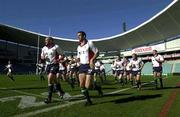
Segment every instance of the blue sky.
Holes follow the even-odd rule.
[[[97,39],[111,36],[116,35],[122,33],[122,22],[126,20],[127,28],[128,30],[142,23],[150,18],[163,9],[173,1],[171,0],[0,0],[0,23],[6,24],[32,31],[37,32],[48,35],[49,31],[49,28],[51,28],[51,35],[60,37],[64,38],[68,38],[75,39],[76,37],[76,32],[82,30],[86,32],[88,39]]]

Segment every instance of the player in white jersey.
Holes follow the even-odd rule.
[[[86,98],[87,100],[86,105],[92,105],[92,102],[89,95],[88,88],[89,90],[91,83],[92,78],[93,80],[93,72],[94,66],[94,62],[97,57],[99,53],[98,49],[96,48],[92,42],[87,40],[86,37],[86,33],[82,31],[79,31],[77,34],[79,40],[79,44],[77,50],[77,60],[80,64],[79,71],[79,79],[80,83],[81,91]],[[98,90],[101,88],[97,87],[95,88]]]
[[[94,74],[94,82],[96,82],[98,76],[101,80],[102,83],[103,81],[103,80],[100,76],[100,66],[101,64],[99,60],[98,59],[95,63]]]
[[[76,60],[73,55],[72,55],[70,59],[69,66],[70,64],[70,80],[69,78],[72,89],[73,87],[74,89],[75,82],[78,77],[77,74],[78,70],[77,69],[77,64]]]
[[[123,85],[124,85],[123,79],[124,69],[124,59],[120,59],[122,58],[119,56],[117,56],[117,59],[115,61],[115,65],[118,78],[119,78],[118,81],[120,83]]]
[[[134,77],[137,83],[137,87],[140,91],[141,87],[141,71],[144,65],[144,63],[141,58],[139,58],[138,59],[137,54],[133,53],[132,56],[132,58],[130,62],[132,68],[131,75],[132,79]]]
[[[112,74],[114,77],[116,81],[117,79],[117,74],[116,70],[115,61],[113,61],[111,65]]]
[[[40,58],[39,63],[36,64],[36,65],[38,68],[39,72],[38,73],[40,77],[40,79],[41,81],[46,79],[44,78],[45,70],[45,62],[44,64]]]
[[[45,60],[46,65],[47,67],[46,66],[46,71],[48,75],[47,78],[48,76],[48,98],[43,102],[48,103],[50,103],[52,99],[52,94],[54,85],[55,83],[56,90],[58,94],[61,97],[59,98],[63,98],[64,92],[61,88],[60,82],[57,82],[56,75],[59,69],[59,55],[62,54],[62,51],[58,45],[54,44],[53,38],[51,37],[46,37],[45,40],[45,46],[42,48],[41,57],[42,60]]]
[[[131,65],[131,64],[129,60],[127,59],[129,58],[125,58],[124,65],[125,73],[124,74],[126,78],[126,81],[130,81],[132,86],[133,86],[133,81],[130,74],[131,74],[131,68],[132,70]]]
[[[66,77],[66,60],[64,55],[60,55],[59,58],[61,58],[59,61],[59,69],[57,74],[56,75],[56,76],[59,80],[59,78],[62,80],[66,81],[67,80]]]
[[[104,79],[106,82],[106,76],[105,67],[103,63],[102,62],[101,60],[100,65],[100,78],[101,76],[103,80]]]
[[[13,76],[12,73],[13,68],[12,67],[11,61],[8,61],[8,65],[5,66],[5,70],[7,70],[7,76],[13,81],[15,81]]]
[[[161,55],[157,53],[157,50],[153,50],[153,56],[151,57],[153,69],[154,78],[155,82],[156,89],[158,88],[157,84],[158,85],[157,81],[158,77],[160,82],[160,87],[163,88],[162,76],[162,72],[163,68],[162,69],[162,64],[164,61],[163,55],[162,57]]]

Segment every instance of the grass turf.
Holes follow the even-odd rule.
[[[138,91],[136,88],[132,88],[125,91],[110,95],[106,95],[103,97],[99,97],[96,91],[90,90],[90,94],[93,100],[94,105],[86,107],[85,108],[84,103],[80,103],[65,107],[57,109],[51,110],[52,111],[37,114],[34,116],[41,117],[50,117],[48,116],[55,117],[59,116],[68,117],[93,117],[91,116],[97,117],[102,116],[107,117],[111,116],[112,117],[131,117],[129,116],[138,117],[153,117],[158,116],[159,113],[164,104],[173,90],[180,90],[176,86],[177,83],[180,83],[180,79],[179,76],[171,76],[163,80],[165,88],[161,89],[155,90],[153,84],[143,86],[142,90]],[[46,96],[42,95],[42,93],[47,92],[47,81],[41,81],[37,76],[33,75],[16,75],[15,78],[16,81],[14,82],[9,79],[4,75],[0,75],[0,99],[8,97],[17,96],[32,96],[36,97],[36,102],[42,102]],[[53,103],[47,105],[47,104],[35,107],[31,107],[22,109],[18,108],[18,105],[22,99],[18,98],[12,101],[0,102],[0,117],[5,117],[12,116],[35,111],[52,107],[69,103],[67,101],[59,100],[53,100]],[[110,92],[119,90],[131,87],[129,84],[124,86],[117,84],[112,76],[108,76],[107,81],[102,86],[104,92]],[[180,95],[180,91],[172,106],[169,111],[168,116],[170,117],[179,116],[180,114],[178,110],[180,106],[179,99]],[[62,82],[62,88],[71,95],[77,95],[81,94],[78,85],[74,90],[66,82]],[[142,82],[149,82],[153,80],[152,76],[142,76]],[[57,95],[53,94],[53,97],[58,98]]]

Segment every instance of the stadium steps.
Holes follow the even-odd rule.
[[[180,63],[174,63],[174,66],[173,73],[180,73]]]

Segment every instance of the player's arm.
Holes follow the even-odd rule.
[[[160,56],[158,62],[163,63],[164,61],[164,60],[163,56]]]
[[[78,63],[80,62],[80,52],[78,48],[77,49],[77,56],[75,60],[77,64]]]
[[[41,53],[41,59],[44,60],[46,59],[46,54],[45,56],[44,48],[42,48]]]
[[[94,54],[92,58],[90,60],[90,65],[93,69],[94,66],[94,62],[95,60],[99,55],[99,51],[94,45],[92,42],[89,42],[90,49],[92,50]]]
[[[140,70],[142,70],[144,66],[144,63],[141,59],[140,66]]]
[[[56,58],[54,58],[54,63],[61,62],[63,62],[63,58],[62,60],[64,52],[62,49],[63,48],[60,48],[57,44],[56,46]]]

